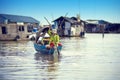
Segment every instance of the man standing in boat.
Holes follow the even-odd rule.
[[[55,29],[50,30],[49,28],[48,33],[50,36],[50,42],[49,42],[51,47],[56,46],[57,47],[59,43],[60,39],[58,33],[57,35],[57,30]]]
[[[60,53],[59,49],[62,48],[59,46],[62,46],[60,42],[60,38],[58,34],[57,35],[57,30],[55,29],[50,30],[49,28],[48,33],[50,36],[49,47],[50,45],[51,51],[53,49],[54,50],[55,48],[55,52],[56,50],[59,55]]]

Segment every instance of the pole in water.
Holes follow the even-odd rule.
[[[104,38],[104,33],[103,31],[102,38]]]
[[[102,38],[104,38],[104,29],[105,25],[103,25],[102,28]]]

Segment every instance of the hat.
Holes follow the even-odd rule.
[[[44,33],[42,32],[39,34],[42,35]]]
[[[56,29],[52,29],[52,33],[57,33],[57,30]]]
[[[48,33],[45,33],[44,37],[47,37],[45,38],[50,37]]]

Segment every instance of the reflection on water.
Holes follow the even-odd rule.
[[[24,41],[22,42],[16,42],[8,41],[10,42],[2,41],[1,40],[0,49],[0,80],[27,80],[25,79],[30,80],[52,80],[56,78],[57,74],[55,73],[58,69],[57,66],[58,68],[58,63],[60,59],[60,56],[56,55],[57,54],[53,55],[47,55],[39,53],[36,53],[36,52],[33,47],[33,42],[29,41],[29,42]]]
[[[119,71],[120,65],[120,52],[119,45],[120,43],[119,38],[120,40],[120,35],[118,34],[105,34],[105,36],[103,39],[101,34],[86,34],[86,38],[80,39],[82,38],[77,37],[73,38],[62,38],[61,41],[63,45],[63,49],[61,53],[62,54],[58,56],[57,54],[53,55],[47,55],[39,53],[34,50],[33,43],[32,41],[20,41],[16,42],[12,41],[0,41],[0,80],[119,80],[120,78],[120,69]]]
[[[50,55],[38,53],[36,53],[35,56],[35,61],[36,59],[38,64],[44,66],[42,65],[46,65],[44,67],[46,66],[48,70],[48,72],[56,71],[57,69],[58,63],[60,58],[60,54],[59,56],[57,55]]]
[[[10,57],[12,56],[8,57],[0,58],[0,80],[22,80],[26,79],[31,80],[38,80],[36,79],[47,80],[45,79],[50,80],[48,79],[52,80],[52,78],[54,78],[58,75],[54,73],[58,70],[57,69],[58,64],[56,62],[58,61],[58,57],[56,57],[56,59],[51,55],[47,56],[49,55],[42,55],[42,56],[37,53],[36,52],[35,57],[36,61],[33,61],[33,60],[29,58],[19,57]]]

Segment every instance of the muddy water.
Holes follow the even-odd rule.
[[[86,34],[86,37],[82,39],[80,38],[74,37],[76,38],[63,38],[62,37],[61,42],[63,45],[63,49],[61,53],[61,55],[46,55],[39,53],[34,50],[33,43],[32,41],[20,41],[16,42],[12,41],[0,41],[0,80],[119,80],[120,78],[120,51],[119,46],[120,48],[120,43],[119,38],[120,40],[120,35],[118,34],[105,34],[105,36],[103,39],[101,34]]]

